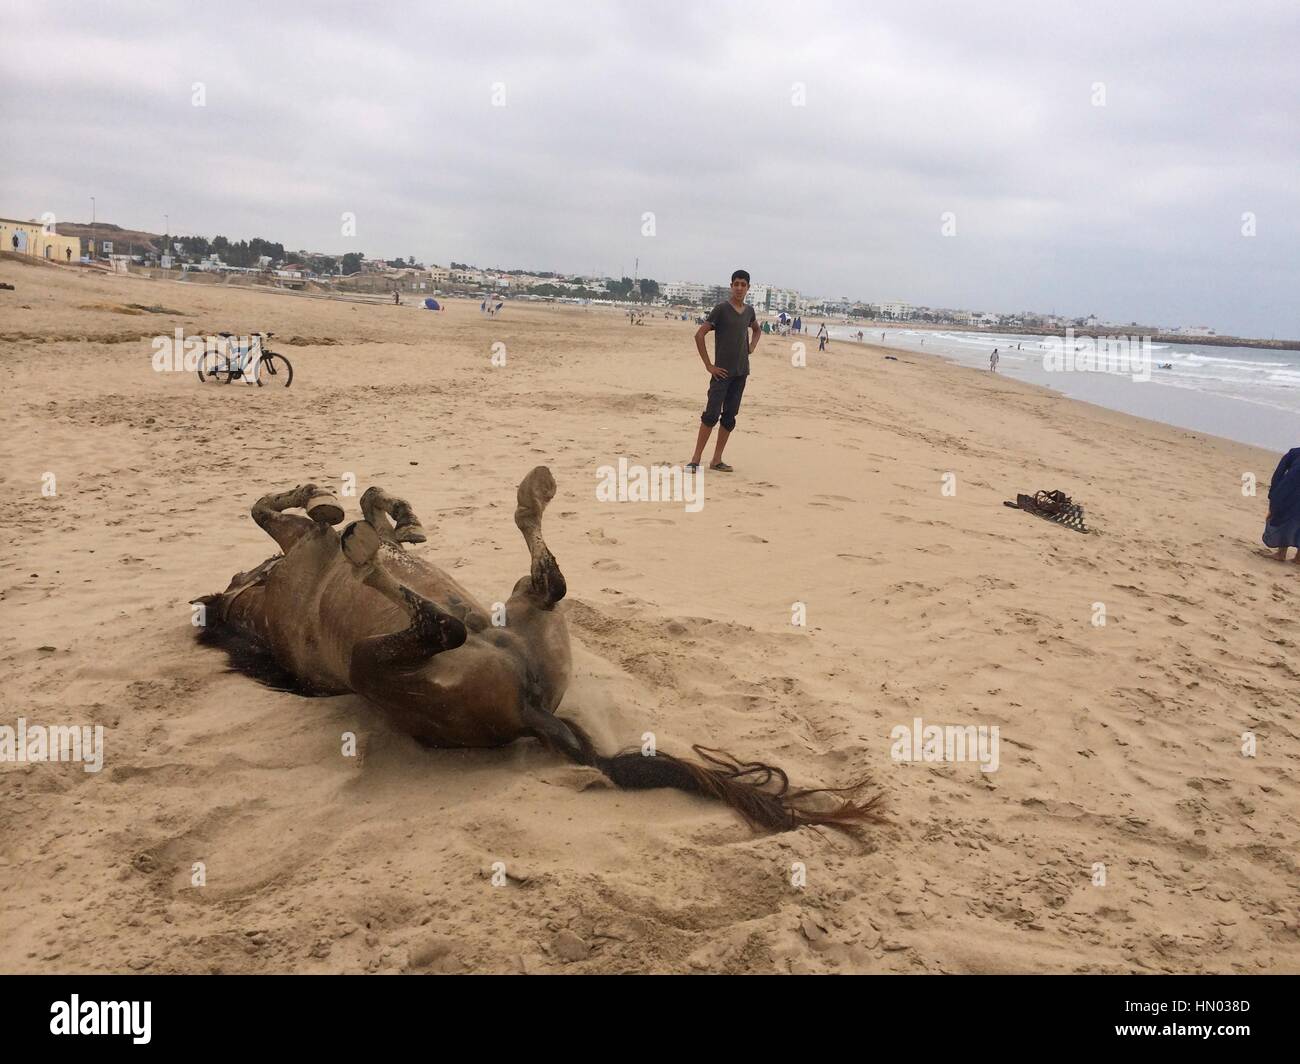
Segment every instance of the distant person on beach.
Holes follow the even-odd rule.
[[[990,356],[990,371],[996,372],[999,359],[998,349],[995,348]]]
[[[750,369],[749,356],[757,346],[762,333],[753,308],[744,302],[750,283],[750,274],[744,270],[737,270],[732,274],[729,300],[716,305],[694,335],[697,351],[711,378],[694,454],[686,469],[697,472],[706,445],[715,425],[721,422],[710,470],[732,472],[733,468],[722,461],[723,450],[732,431]],[[715,333],[714,360],[710,362],[704,338],[711,331]]]
[[[825,350],[826,344],[829,338],[828,329],[823,321],[818,331],[817,336],[819,343],[819,351]]]
[[[1296,547],[1295,563],[1300,563],[1300,446],[1290,450],[1283,456],[1272,477],[1268,498],[1269,507],[1262,539],[1266,546],[1277,550],[1276,560],[1285,561],[1288,547]]]

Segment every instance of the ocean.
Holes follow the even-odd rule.
[[[999,349],[999,372],[1099,406],[1281,452],[1300,445],[1300,352],[1200,345],[1152,343],[1149,347],[1149,370],[1135,348],[1131,361],[1121,363],[1116,353],[1109,356],[1109,372],[1069,365],[1063,357],[1061,339],[1042,336],[899,328],[885,329],[884,345],[936,355],[961,364],[987,370],[992,349]],[[834,352],[847,350],[841,342],[854,339],[861,329],[867,342],[881,343],[881,327],[827,324]],[[1089,338],[1080,333],[1074,343],[1087,344]],[[811,323],[814,337],[818,322]]]

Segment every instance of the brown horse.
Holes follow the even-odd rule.
[[[403,548],[427,538],[409,504],[373,486],[360,498],[364,519],[335,532],[344,515],[336,500],[311,484],[263,497],[252,507],[252,516],[284,552],[235,577],[225,592],[195,600],[205,607],[201,637],[224,645],[238,662],[240,649],[271,657],[301,691],[322,694],[357,692],[387,715],[394,725],[428,746],[493,748],[531,735],[574,762],[595,767],[622,789],[671,787],[725,801],[757,828],[783,831],[805,824],[852,825],[880,821],[877,796],[858,802],[867,780],[842,789],[791,790],[785,771],[762,762],[742,762],[721,751],[693,747],[701,762],[637,751],[602,756],[580,727],[555,715],[571,677],[571,652],[565,619],[556,606],[566,593],[566,583],[541,534],[541,518],[557,487],[549,469],[536,467],[519,483],[515,519],[531,554],[531,571],[517,582],[501,616],[496,618],[439,566]],[[284,512],[304,508],[310,517]]]

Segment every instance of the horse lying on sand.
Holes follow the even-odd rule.
[[[531,566],[505,604],[505,626],[494,625],[489,611],[438,565],[406,551],[404,544],[425,542],[426,536],[409,503],[372,486],[360,498],[364,519],[335,532],[344,515],[335,498],[310,483],[257,500],[251,515],[284,552],[233,578],[226,591],[195,600],[206,608],[202,639],[226,646],[236,663],[242,651],[267,656],[293,677],[298,690],[318,694],[356,692],[385,713],[395,726],[425,744],[438,747],[496,747],[531,735],[575,763],[597,768],[618,787],[632,789],[671,787],[725,801],[757,829],[786,830],[810,823],[846,827],[880,821],[878,795],[858,802],[869,780],[839,789],[791,790],[784,770],[761,762],[740,762],[725,752],[694,746],[699,762],[637,751],[603,756],[580,727],[555,715],[571,678],[571,653],[566,621],[556,606],[566,593],[566,581],[542,537],[541,518],[557,487],[549,469],[538,466],[518,486],[515,520],[531,554]],[[309,517],[284,512],[304,508]]]

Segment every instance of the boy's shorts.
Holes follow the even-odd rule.
[[[709,387],[706,408],[702,415],[701,420],[704,425],[712,427],[720,420],[724,429],[729,432],[733,430],[748,374],[723,378],[713,377]]]

